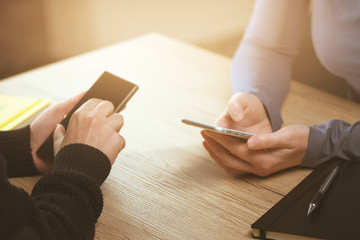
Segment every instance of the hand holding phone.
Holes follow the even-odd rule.
[[[196,121],[184,118],[184,119],[180,120],[185,124],[211,131],[227,135],[240,138],[244,140],[246,140],[255,135],[255,134],[226,128],[221,127],[203,123]]]
[[[83,97],[67,115],[61,123],[66,129],[68,125],[70,119],[73,113],[84,103],[88,100],[92,98],[96,98],[110,101],[114,106],[114,112],[117,112],[121,110],[135,93],[138,89],[137,85],[116,76],[108,72],[104,72],[100,77],[87,92]],[[50,162],[54,159],[53,140],[53,135],[52,133],[38,150],[37,154],[43,159]]]

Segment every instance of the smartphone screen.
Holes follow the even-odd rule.
[[[114,107],[114,112],[117,112],[121,110],[135,93],[138,89],[137,85],[114,75],[108,72],[104,72],[99,78],[92,86],[83,97],[67,115],[61,123],[66,129],[73,113],[84,103],[88,100],[92,98],[96,98],[100,99],[107,100],[113,103]],[[51,134],[37,152],[38,155],[45,160],[51,161],[54,159],[53,140],[53,134]]]
[[[226,128],[221,127],[208,124],[188,119],[181,119],[182,123],[196,127],[197,127],[208,130],[223,134],[240,138],[244,140],[246,140],[252,136],[256,135],[255,134]]]

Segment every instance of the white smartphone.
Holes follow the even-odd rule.
[[[208,124],[203,123],[196,121],[188,119],[182,119],[181,122],[185,124],[193,126],[212,131],[219,133],[236,137],[241,138],[245,140],[249,139],[250,137],[255,135],[256,134],[241,131],[225,128]]]

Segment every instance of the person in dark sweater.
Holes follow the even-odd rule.
[[[45,111],[29,126],[20,129],[8,131],[0,131],[0,239],[93,239],[95,234],[95,224],[103,208],[103,199],[100,187],[107,177],[118,154],[125,146],[125,140],[119,133],[123,123],[122,115],[113,112],[114,107],[110,102],[97,99],[92,99],[83,104],[73,115],[66,131],[62,125],[58,124],[68,112],[72,109],[82,96],[82,94],[52,107]],[[9,181],[7,177],[32,176],[40,173],[44,174],[33,188],[30,197],[24,190],[13,185]],[[37,150],[54,129],[54,146],[55,158],[53,163],[48,163],[39,158],[36,154]]]

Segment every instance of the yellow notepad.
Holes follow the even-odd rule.
[[[45,107],[49,105],[50,101],[44,99],[19,96],[6,95],[0,94],[0,130],[9,130],[23,126],[30,123]]]

